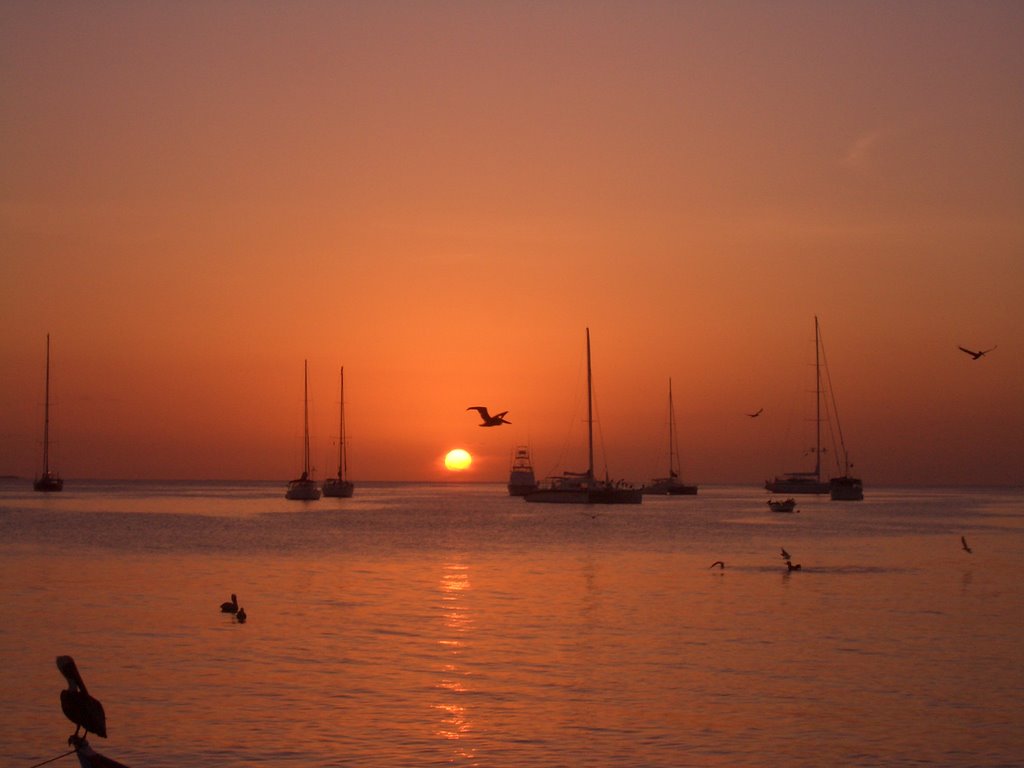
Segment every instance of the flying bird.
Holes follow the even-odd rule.
[[[713,563],[708,567],[710,568],[719,567],[720,569],[724,569],[725,565],[723,561],[720,560]]]
[[[756,418],[757,417],[762,413],[764,409],[760,407],[760,409],[753,413],[747,413],[746,415],[752,418]]]
[[[976,360],[998,347],[996,345],[986,350],[978,351],[974,351],[961,346],[957,347],[962,351],[972,357],[972,359]]]
[[[972,549],[968,545],[964,536],[961,536],[962,549],[968,553],[972,553]]]
[[[61,708],[66,717],[77,726],[73,736],[77,738],[79,729],[84,729],[85,734],[94,733],[103,738],[107,737],[105,715],[101,702],[89,695],[72,656],[57,656],[56,663],[58,668],[70,685],[60,693]]]
[[[474,410],[478,411],[483,421],[479,426],[482,427],[493,427],[511,423],[503,418],[509,411],[504,411],[493,416],[490,415],[487,408],[483,406],[471,406],[465,410]]]
[[[234,614],[238,612],[238,604],[236,594],[231,594],[231,601],[222,603],[220,608],[221,612]]]
[[[780,548],[781,552],[781,557],[785,560],[789,561],[791,557],[790,555],[784,548]]]

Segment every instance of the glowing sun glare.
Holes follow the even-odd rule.
[[[472,457],[466,450],[459,448],[449,451],[446,455],[444,461],[446,468],[453,471],[460,471],[468,468],[472,462]]]

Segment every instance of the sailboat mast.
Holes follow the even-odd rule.
[[[672,381],[670,377],[669,382],[669,423],[668,427],[669,437],[669,478],[676,477],[674,455],[674,410],[672,394]]]
[[[339,480],[343,480],[346,472],[345,439],[344,408],[344,367],[342,366],[340,372],[340,406],[339,429],[339,461],[338,476]]]
[[[588,481],[593,485],[594,477],[593,425],[592,390],[591,367],[591,353],[589,327],[586,330],[587,375],[588,409]]]
[[[821,476],[820,460],[821,458],[821,391],[820,358],[819,323],[818,317],[815,315],[815,357],[816,363],[815,367],[816,375],[815,389],[816,397],[816,417],[815,421],[816,427],[815,470],[815,475],[818,482],[820,482]]]
[[[46,342],[46,363],[45,386],[44,419],[43,458],[43,477],[49,475],[48,460],[48,454],[49,408],[50,368],[50,335],[47,333]]]
[[[304,363],[304,476],[307,476],[309,471],[309,440],[308,417],[308,359]]]

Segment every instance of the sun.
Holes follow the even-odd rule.
[[[448,452],[443,460],[446,468],[452,471],[461,471],[469,468],[472,462],[472,457],[465,449],[457,448]]]

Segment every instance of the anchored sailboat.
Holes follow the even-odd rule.
[[[849,475],[850,466],[835,403],[835,398],[821,337],[818,317],[815,316],[815,464],[813,472],[792,472],[765,482],[765,488],[774,493],[797,494],[818,494],[829,493],[833,500],[861,500],[863,496],[862,481]],[[828,424],[834,442],[837,437],[839,442],[838,450],[833,450],[833,455],[842,454],[842,475],[834,477],[827,481],[822,480],[821,456],[824,451],[822,444],[822,423]],[[828,386],[823,386],[822,370]],[[825,413],[823,418],[823,403]]]
[[[322,488],[324,497],[336,497],[347,498],[352,496],[354,491],[354,484],[346,479],[347,469],[347,461],[345,437],[344,402],[344,369],[342,366],[340,374],[340,413],[339,436],[339,460],[337,477],[325,479]]]
[[[308,361],[304,361],[304,457],[303,470],[300,477],[289,482],[285,497],[292,500],[319,500],[321,492],[315,481],[310,478],[308,407]]]
[[[49,406],[50,374],[50,337],[47,333],[46,342],[46,366],[43,445],[43,472],[34,482],[33,486],[35,491],[44,492],[60,492],[63,488],[63,479],[54,472],[50,472],[49,461]]]
[[[669,393],[668,397],[669,409],[669,477],[654,479],[650,485],[644,486],[640,491],[645,494],[670,495],[696,495],[698,491],[697,485],[687,485],[680,480],[675,449],[677,441],[676,426],[672,394],[672,388],[671,379],[669,379]]]
[[[527,502],[555,503],[618,504],[642,504],[642,495],[639,490],[619,483],[613,483],[606,479],[602,481],[596,480],[594,470],[592,381],[589,327],[586,331],[588,432],[588,468],[586,472],[565,472],[560,476],[552,478],[549,487],[526,493],[523,497]]]

